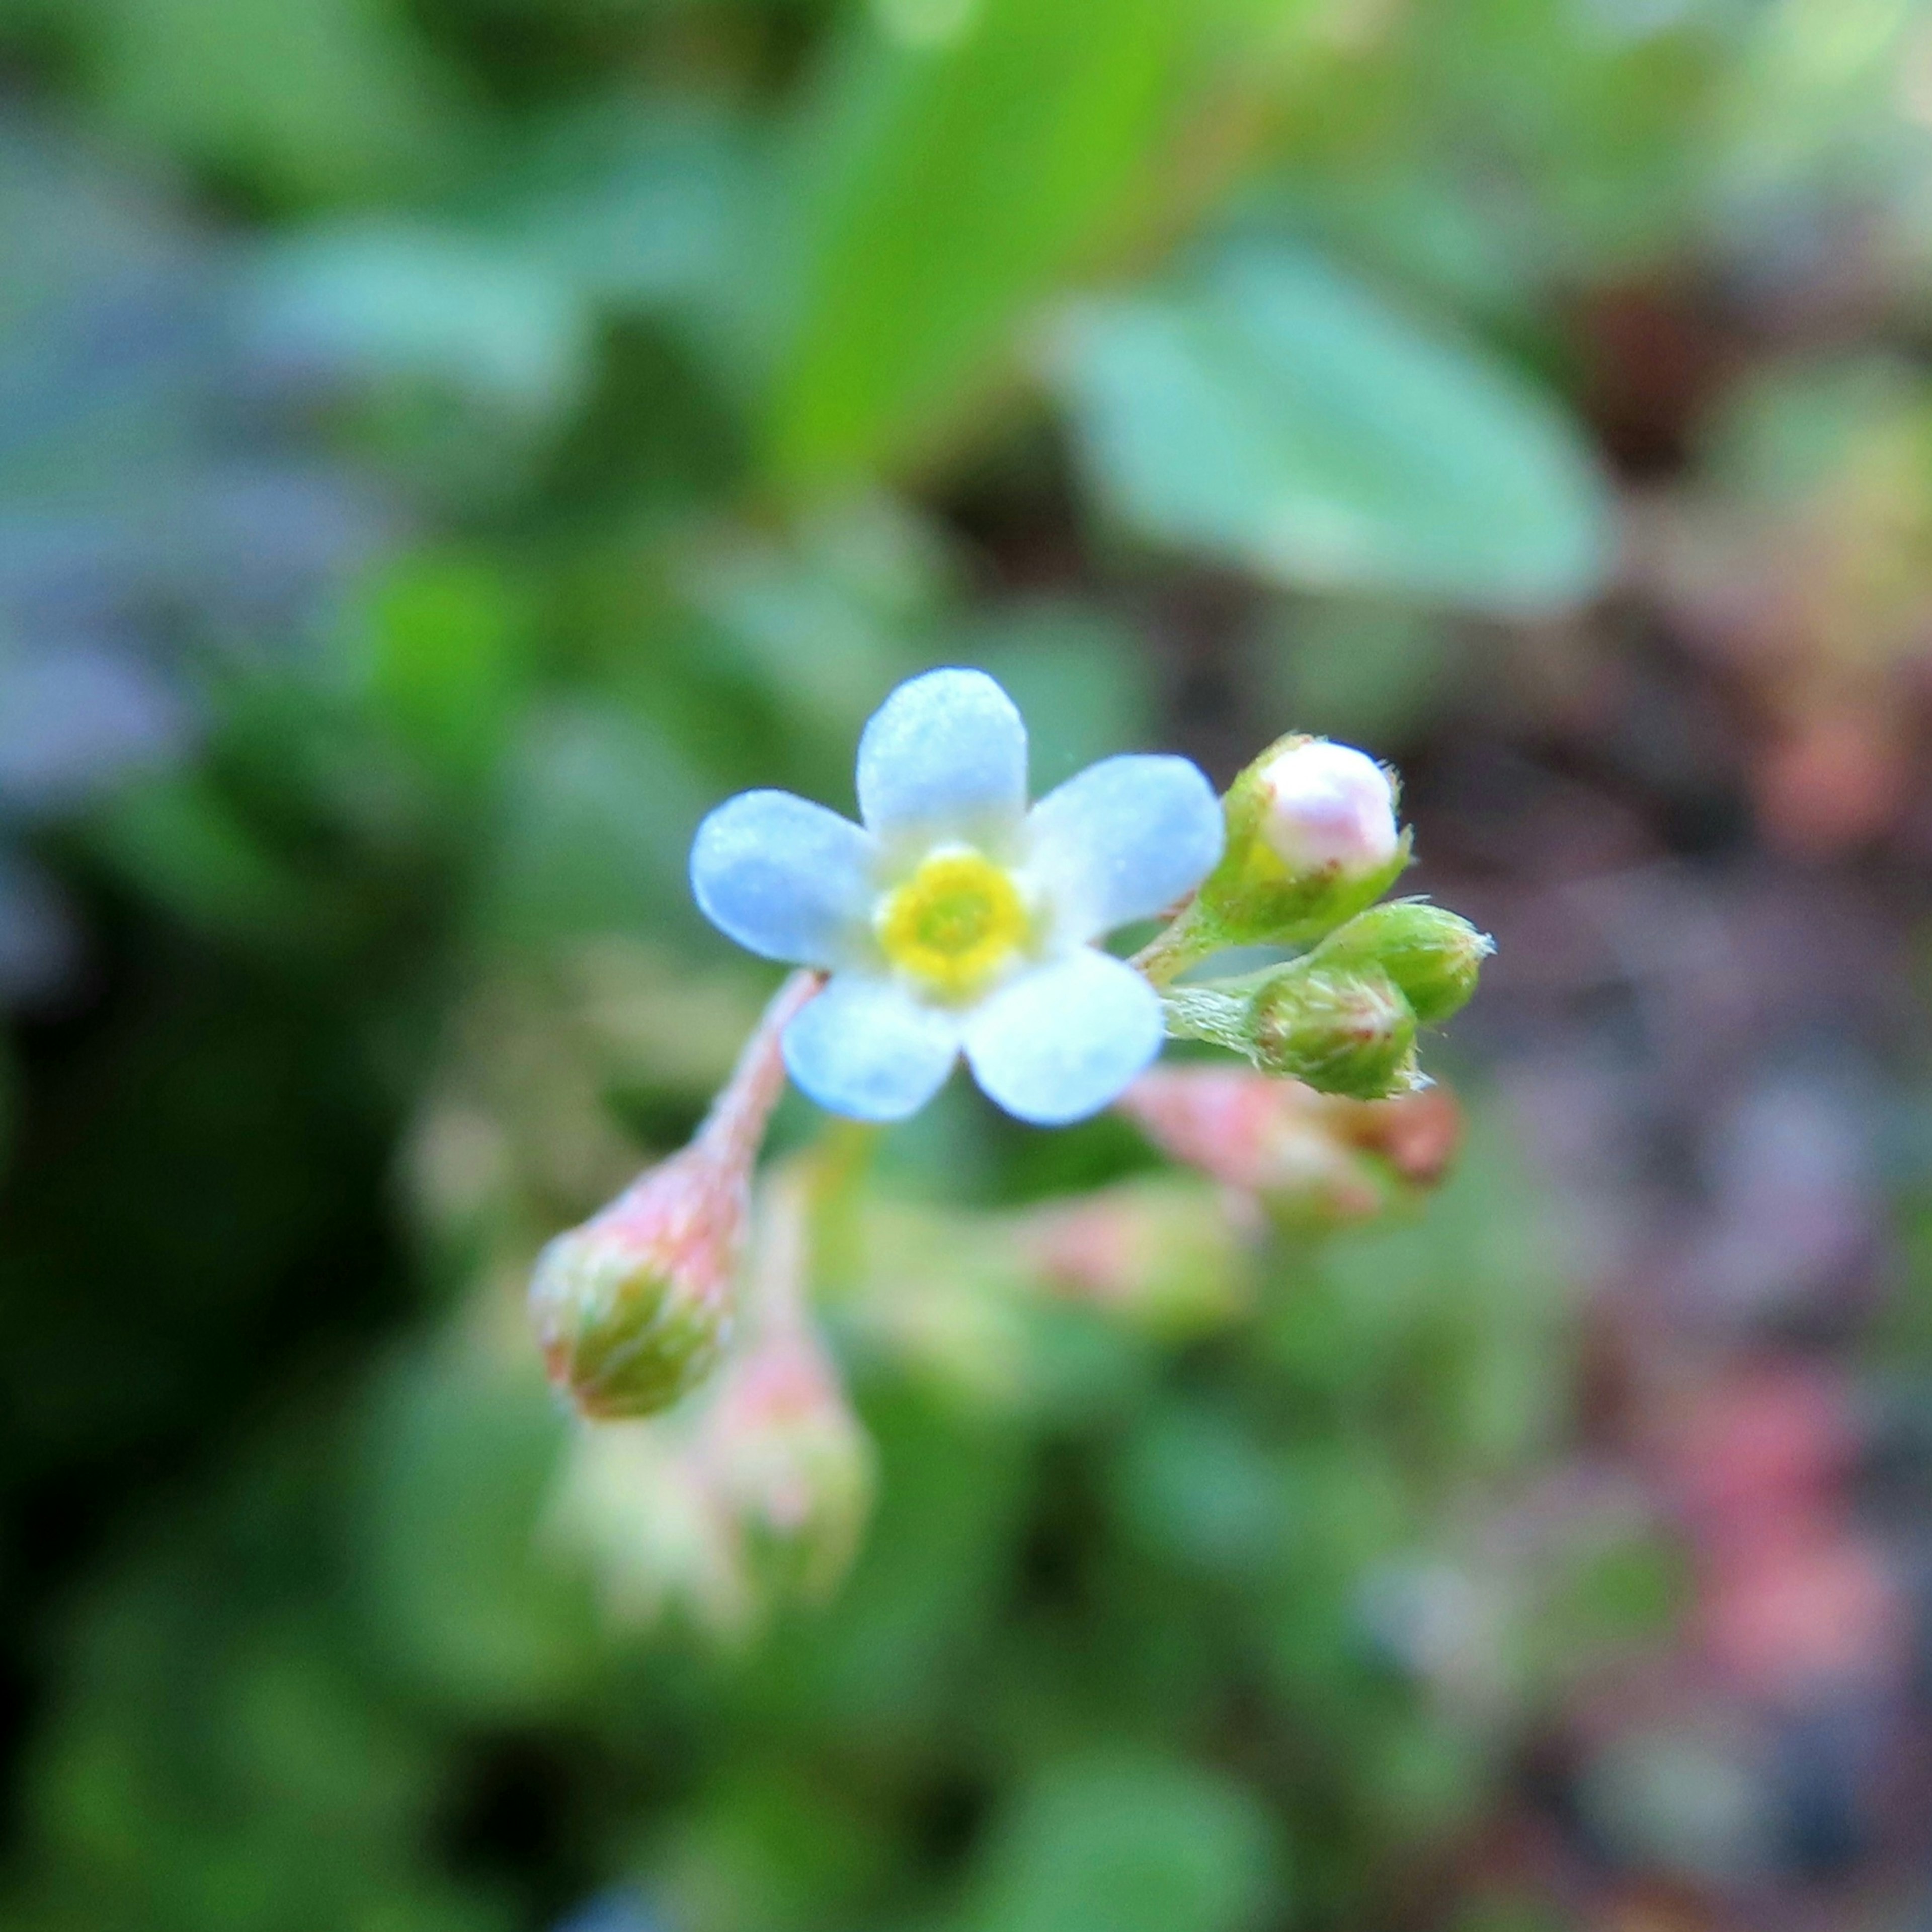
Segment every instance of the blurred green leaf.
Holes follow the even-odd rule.
[[[686,1932],[731,1932],[754,1926],[760,1932],[813,1932],[830,1924],[856,1922],[892,1852],[881,1819],[866,1813],[854,1792],[776,1767],[748,1763],[721,1780],[694,1815],[678,1822],[652,1860],[652,1895],[663,1902],[668,1919]]]
[[[460,781],[478,778],[494,760],[511,728],[527,673],[527,612],[515,590],[494,563],[483,558],[434,555],[416,558],[396,568],[374,590],[367,619],[370,634],[371,692],[377,708],[418,756],[439,776]]]
[[[430,385],[532,424],[551,420],[582,394],[590,378],[592,347],[591,315],[566,278],[510,245],[424,223],[364,219],[295,232],[262,250],[249,280],[247,314],[260,350],[272,362],[346,382]]]
[[[1282,583],[1402,592],[1504,612],[1545,611],[1588,597],[1604,581],[1613,543],[1609,492],[1580,434],[1554,401],[1477,350],[1425,331],[1317,257],[1293,250],[1250,244],[1230,250],[1165,290],[1085,304],[1070,320],[1057,362],[1088,476],[1107,512],[1137,535],[1228,560]]]
[[[1028,1444],[1010,1426],[964,1422],[903,1387],[863,1403],[863,1420],[878,1444],[882,1473],[877,1523],[839,1602],[836,1618],[801,1631],[786,1664],[824,1702],[828,1716],[841,1727],[856,1726],[872,1745],[916,1740],[963,1697],[970,1702],[999,1607],[1010,1547],[1024,1516]]]
[[[660,930],[666,914],[693,924],[685,867],[691,838],[710,796],[675,745],[646,722],[613,704],[558,701],[526,713],[509,757],[482,908],[487,924],[499,937],[525,944],[589,932]]]
[[[1261,670],[1264,688],[1276,698],[1276,716],[1300,730],[1376,748],[1384,756],[1426,722],[1450,683],[1460,657],[1460,640],[1449,623],[1436,614],[1406,607],[1340,597],[1283,598],[1264,616],[1254,642],[1266,658]]]
[[[1246,1790],[1217,1774],[1180,1762],[1151,1757],[1096,1756],[1066,1761],[1046,1772],[1019,1794],[986,1856],[962,1923],[971,1932],[1237,1932],[1282,1912],[1274,1833],[1264,1811]]]
[[[625,94],[574,115],[544,135],[482,198],[485,225],[602,302],[622,308],[648,308],[716,298],[739,242],[745,189],[741,130],[722,105],[701,98]]]
[[[1294,1499],[1287,1469],[1241,1428],[1237,1418],[1197,1405],[1174,1403],[1148,1417],[1138,1428],[1118,1469],[1119,1509],[1143,1544],[1191,1568],[1213,1574],[1238,1576],[1294,1562]]]
[[[1155,706],[1140,641],[1131,630],[1101,610],[1070,598],[1031,602],[983,616],[962,627],[952,656],[957,662],[985,668],[1006,687],[1027,721],[1033,790],[1038,795],[1103,757],[1151,743]]]
[[[385,0],[82,0],[94,32],[97,85],[126,124],[199,164],[249,172],[280,196],[328,200],[421,182],[418,170],[446,164],[466,128],[469,104],[452,76],[438,67],[399,8]]]
[[[769,694],[800,726],[822,733],[840,768],[849,766],[850,749],[866,719],[894,682],[912,670],[949,588],[949,558],[935,532],[904,507],[884,498],[862,498],[808,520],[793,544],[781,547],[734,533],[699,551],[686,573],[688,596],[711,623],[712,658]]]
[[[398,1363],[380,1390],[372,1419],[363,1510],[365,1531],[364,1604],[371,1634],[421,1688],[467,1713],[499,1719],[540,1712],[581,1691],[603,1657],[593,1606],[583,1581],[542,1546],[542,1516],[565,1438],[565,1420],[537,1375],[517,1378],[457,1348]]]
[[[1015,327],[1106,236],[1152,146],[1171,124],[1176,88],[1203,21],[1216,10],[1144,0],[879,0],[873,31],[847,45],[806,127],[808,182],[796,214],[800,305],[777,376],[768,426],[771,469],[792,486],[847,480],[916,451],[1012,353]]]
[[[256,830],[205,776],[190,772],[140,779],[124,784],[91,815],[87,828],[89,844],[112,866],[191,926],[227,937],[296,944],[314,929],[320,908],[299,875],[284,866],[257,836]]]

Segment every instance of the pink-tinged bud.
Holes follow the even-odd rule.
[[[775,998],[699,1134],[684,1150],[651,1171],[587,1222],[554,1239],[540,1255],[530,1287],[530,1308],[550,1376],[587,1418],[606,1421],[650,1416],[676,1401],[710,1374],[730,1336],[734,1280],[747,1226],[751,1171],[784,1077],[778,1042],[785,1023],[818,989],[816,975],[797,974]]]
[[[1380,766],[1359,749],[1319,740],[1304,740],[1276,751],[1259,768],[1256,781],[1261,795],[1260,834],[1286,869],[1298,874],[1330,870],[1351,878],[1381,872],[1396,855],[1400,839],[1390,782]]]
[[[1396,780],[1364,752],[1292,734],[1274,743],[1238,776],[1223,800],[1226,833],[1222,858],[1175,926],[1149,950],[1158,983],[1165,983],[1178,967],[1222,947],[1262,945],[1311,946],[1382,896],[1408,863],[1410,841],[1396,824]]]
[[[1244,1229],[1231,1199],[1184,1177],[1169,1174],[1119,1183],[1072,1203],[1034,1210],[1019,1224],[1022,1250],[1040,1282],[1058,1298],[1091,1304],[1170,1339],[1208,1332],[1238,1318],[1252,1304],[1252,1259]]]
[[[818,1337],[802,1328],[764,1342],[726,1370],[706,1420],[701,1451],[719,1496],[761,1556],[778,1564],[805,1597],[820,1599],[836,1586],[850,1565],[869,1511],[874,1482],[872,1445],[848,1405],[836,1372]]]
[[[552,1516],[559,1538],[589,1558],[611,1614],[620,1622],[645,1624],[680,1607],[723,1640],[750,1636],[788,1597],[824,1598],[838,1583],[856,1551],[874,1493],[872,1448],[847,1402],[835,1366],[811,1323],[806,1303],[804,1189],[799,1176],[779,1174],[764,1196],[744,1285],[742,1316],[716,1377],[692,1403],[651,1420],[580,1431]]]
[[[647,1627],[677,1606],[712,1631],[738,1635],[754,1620],[754,1602],[740,1561],[735,1528],[692,1448],[683,1412],[657,1420],[581,1428],[575,1433],[550,1512],[548,1528],[554,1544],[587,1564],[608,1617],[616,1625]]]
[[[806,1204],[802,1180],[790,1174],[773,1184],[764,1213],[743,1338],[704,1412],[698,1450],[715,1490],[746,1540],[748,1551],[809,1598],[827,1595],[848,1570],[869,1513],[874,1479],[872,1446],[850,1408],[834,1364],[810,1319],[807,1305]]]
[[[1388,1100],[1360,1102],[1322,1094],[1300,1083],[1240,1069],[1184,1066],[1156,1068],[1135,1082],[1118,1105],[1163,1153],[1259,1200],[1276,1219],[1315,1227],[1366,1220],[1384,1210],[1399,1188],[1432,1186],[1446,1171],[1460,1136],[1460,1109],[1441,1088]]]
[[[531,1283],[530,1306],[550,1376],[588,1418],[604,1420],[646,1417],[668,1406],[702,1380],[714,1365],[729,1334],[732,1287],[746,1222],[746,1178],[724,1169],[702,1149],[693,1147],[652,1171],[608,1209],[549,1243],[540,1257]]]

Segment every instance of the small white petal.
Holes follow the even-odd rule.
[[[738,944],[767,958],[828,969],[848,962],[865,941],[875,890],[871,876],[877,848],[866,832],[827,808],[782,791],[760,790],[737,795],[714,810],[702,821],[694,842],[689,869],[694,894],[705,916]]]
[[[1205,776],[1186,759],[1167,755],[1123,755],[1103,760],[1065,782],[1036,806],[1028,820],[1029,872],[1056,934],[1064,940],[1085,941],[1132,920],[1156,914],[1198,886],[1220,858],[1224,837],[1223,814],[1219,800]]]
[[[958,1016],[948,1010],[925,1005],[885,976],[853,974],[837,976],[791,1021],[782,1040],[787,1067],[800,1088],[824,1108],[857,1119],[880,1123],[903,1119],[922,1107],[944,1083],[958,1053],[962,1028]]]
[[[1165,1033],[1160,1000],[1145,980],[1120,960],[1083,946],[1007,984],[970,1015],[966,1024],[966,1052],[975,1076],[988,1096],[1016,1118],[1042,1126],[1058,1126],[1091,1115],[1112,1102],[1158,1055]]]
[[[1021,715],[999,685],[981,671],[947,668],[905,681],[892,692],[865,728],[858,751],[856,785],[862,817],[872,831],[889,840],[912,832],[964,835],[1018,823],[1026,807],[1028,740]]]
[[[1394,856],[1400,839],[1388,776],[1369,755],[1352,747],[1313,740],[1289,748],[1269,762],[1259,780],[1268,800],[1261,825],[1264,838],[1286,866],[1296,872],[1335,865],[1348,874],[1365,874],[1384,865]]]

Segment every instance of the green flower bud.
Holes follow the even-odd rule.
[[[692,1150],[648,1174],[630,1192],[587,1222],[552,1240],[540,1256],[530,1290],[531,1312],[551,1379],[568,1393],[580,1412],[595,1420],[644,1418],[668,1407],[704,1379],[716,1364],[729,1336],[732,1282],[745,1220],[742,1181]]]
[[[1432,1026],[1446,1020],[1466,1004],[1476,989],[1482,962],[1494,952],[1494,941],[1465,919],[1423,899],[1411,898],[1374,906],[1359,914],[1322,943],[1311,958],[1314,970],[1378,966],[1400,989],[1419,1024]]]
[[[1328,971],[1299,964],[1269,976],[1252,997],[1247,1012],[1250,1058],[1264,1072],[1298,1078],[1321,1092],[1369,1100],[1410,1090],[1417,1082],[1413,1066],[1416,1018],[1400,989],[1387,972],[1371,966],[1355,970]]]
[[[1396,786],[1392,775],[1358,749],[1292,734],[1274,744],[1239,776],[1224,800],[1228,832],[1223,858],[1198,893],[1191,920],[1218,945],[1310,944],[1379,896],[1408,864],[1412,840],[1395,821]]]

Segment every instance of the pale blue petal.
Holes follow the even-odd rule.
[[[1111,1102],[1158,1055],[1165,1030],[1160,1000],[1146,980],[1123,962],[1089,948],[1082,947],[1010,982],[969,1016],[964,1047],[975,1076],[989,1097],[1021,1120],[1044,1126],[1060,1126],[1092,1114]]]
[[[824,1108],[857,1119],[880,1123],[903,1119],[922,1107],[944,1083],[960,1050],[961,1022],[956,1012],[921,1004],[893,981],[880,976],[853,974],[836,976],[790,1023],[782,1040],[786,1066],[799,1088]]]
[[[888,840],[917,832],[970,835],[1016,827],[1026,809],[1027,742],[1024,723],[1010,698],[992,678],[977,670],[947,668],[929,672],[899,685],[866,724],[858,750],[856,784],[862,817],[872,831]]]
[[[699,826],[691,856],[691,881],[698,904],[711,921],[740,945],[770,958],[829,969],[850,962],[866,941],[875,890],[872,875],[877,848],[862,829],[824,807],[780,790],[758,790],[737,795],[712,812]]]
[[[1191,761],[1169,755],[1122,755],[1096,763],[1060,786],[1036,806],[1028,821],[1028,869],[1057,936],[1063,940],[1090,940],[1135,919],[1154,916],[1198,886],[1220,860],[1225,836],[1222,807],[1209,781]]]

